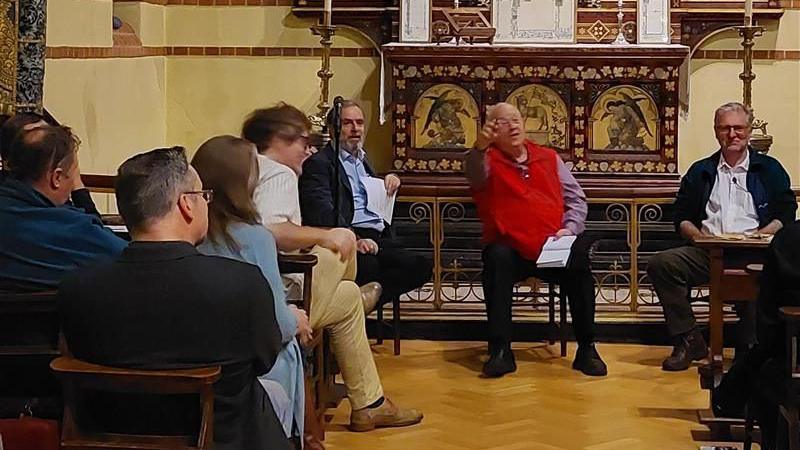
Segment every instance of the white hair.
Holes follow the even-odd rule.
[[[509,103],[504,102],[500,102],[488,107],[487,110],[487,114],[486,118],[487,122],[496,119],[499,111],[501,108],[506,107],[510,108],[518,113],[520,112],[515,106]]]
[[[733,112],[740,112],[745,114],[748,125],[751,126],[753,122],[753,114],[752,109],[746,106],[739,102],[729,102],[722,105],[715,110],[714,116],[714,120],[715,124],[716,124],[720,115],[724,113]]]

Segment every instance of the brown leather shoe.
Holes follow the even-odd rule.
[[[369,315],[375,308],[379,300],[382,293],[382,287],[380,283],[376,282],[370,282],[360,287],[360,289],[363,305],[365,315]]]
[[[356,432],[370,431],[376,428],[385,427],[403,427],[413,425],[419,423],[423,419],[423,415],[420,411],[413,409],[403,409],[399,408],[386,398],[381,406],[374,408],[365,408],[353,411],[351,413],[349,429]]]
[[[683,336],[679,337],[670,356],[662,362],[662,369],[665,371],[680,371],[687,370],[693,361],[701,360],[707,357],[708,353],[708,347],[700,331],[696,328]]]

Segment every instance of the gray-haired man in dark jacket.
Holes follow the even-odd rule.
[[[714,128],[720,149],[710,156],[694,163],[683,178],[675,203],[675,228],[687,242],[702,235],[745,234],[753,233],[772,234],[794,221],[797,202],[791,188],[788,174],[776,159],[756,152],[748,147],[752,129],[752,112],[740,103],[731,102],[721,106],[715,111]],[[667,328],[674,341],[673,353],[662,364],[663,370],[676,371],[687,369],[692,361],[705,358],[709,349],[696,325],[689,298],[690,287],[708,283],[710,260],[706,251],[689,245],[660,252],[649,260],[647,272],[663,308]],[[744,305],[736,310],[740,313],[739,343],[743,348],[752,345],[755,337],[754,305]]]

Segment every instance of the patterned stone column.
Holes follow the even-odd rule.
[[[31,111],[42,112],[43,88],[46,42],[46,0],[18,0],[18,6],[19,29],[18,39],[16,111]]]

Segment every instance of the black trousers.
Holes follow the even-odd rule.
[[[376,255],[358,253],[356,283],[360,285],[377,281],[383,286],[383,292],[379,303],[383,304],[392,301],[399,296],[422,286],[431,279],[433,264],[429,258],[409,251],[399,245],[390,238],[384,236],[376,230],[361,228],[354,228],[353,230],[359,239],[372,239],[378,244],[379,250]]]
[[[562,295],[566,294],[572,318],[574,331],[579,344],[588,344],[594,341],[594,325],[595,303],[594,281],[589,264],[589,248],[592,242],[581,234],[573,244],[571,256],[566,269],[538,269],[534,261],[525,260],[512,246],[498,243],[488,244],[483,251],[483,288],[487,309],[490,352],[508,345],[512,340],[512,315],[511,311],[513,288],[516,283],[532,276],[559,285]]]

